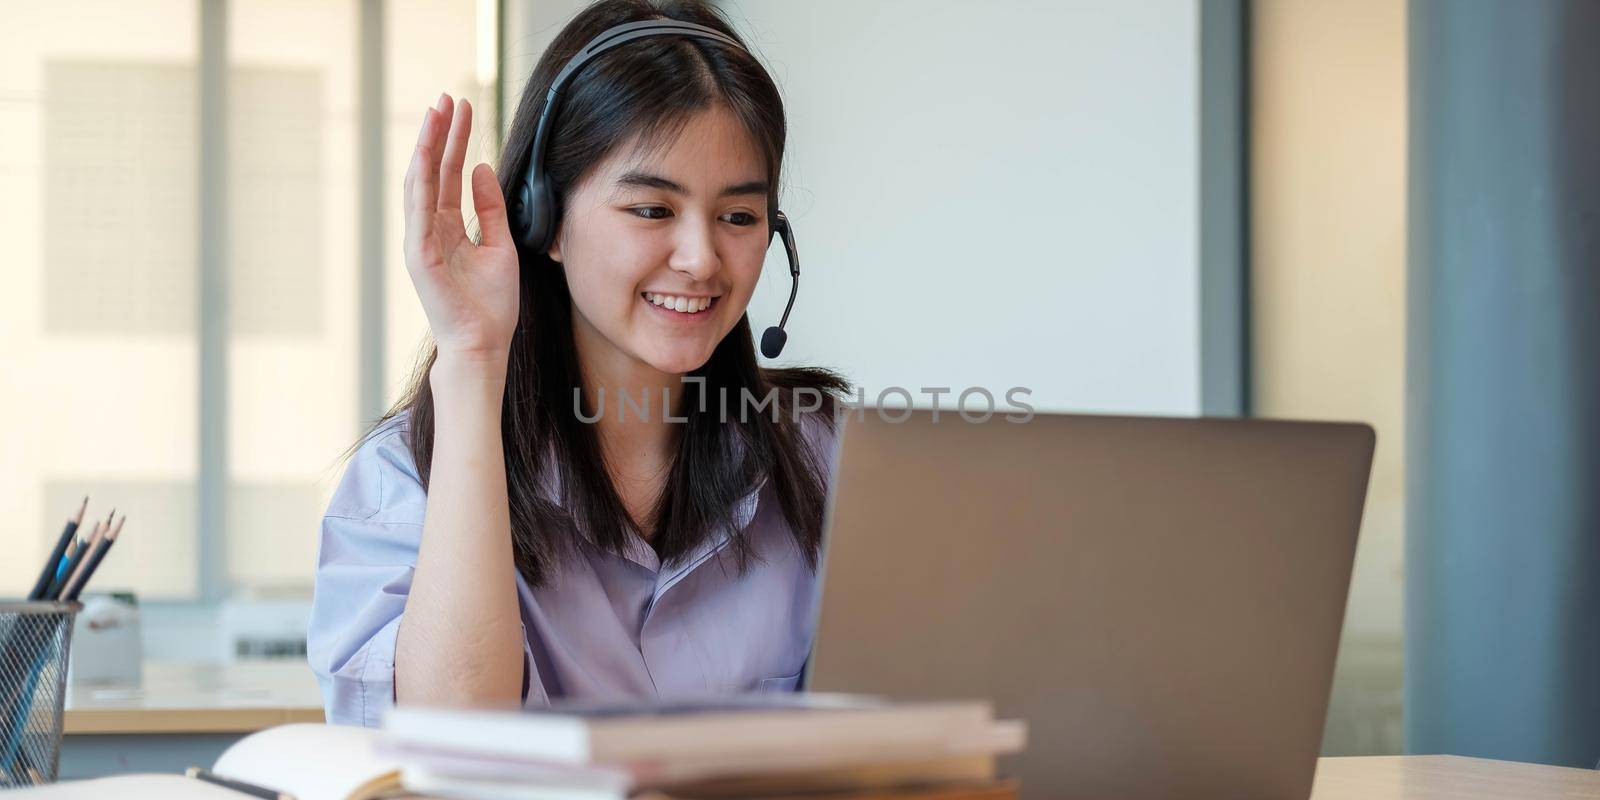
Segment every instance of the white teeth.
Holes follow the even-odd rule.
[[[697,313],[704,310],[710,306],[713,298],[692,298],[677,296],[664,295],[653,293],[645,293],[645,298],[650,302],[656,305],[683,313]]]

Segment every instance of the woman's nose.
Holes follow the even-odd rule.
[[[679,227],[674,253],[669,262],[669,268],[683,273],[697,280],[704,280],[716,274],[721,267],[713,231],[714,220],[705,222],[685,220]]]

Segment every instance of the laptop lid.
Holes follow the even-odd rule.
[[[816,640],[804,681],[809,690],[863,692],[906,698],[990,698],[999,717],[1027,719],[1030,739],[1025,754],[1001,761],[1003,773],[1021,778],[1024,798],[1307,798],[1318,756],[1374,443],[1372,428],[1358,424],[1037,414],[1023,424],[997,416],[978,424],[946,411],[935,422],[931,411],[867,410],[846,417],[829,507]]]

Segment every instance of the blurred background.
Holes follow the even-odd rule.
[[[1580,686],[1600,633],[1585,567],[1600,567],[1595,438],[1600,379],[1596,222],[1595,167],[1598,72],[1571,37],[1600,30],[1595,4],[1573,0],[1098,0],[959,2],[726,0],[721,4],[781,85],[791,126],[782,193],[808,276],[795,308],[785,362],[832,365],[862,387],[1029,387],[1038,410],[1363,420],[1378,429],[1378,446],[1324,742],[1327,755],[1443,751],[1572,763],[1593,743],[1600,693]],[[20,596],[83,493],[128,515],[128,542],[96,577],[96,590],[132,590],[141,602],[146,658],[173,661],[302,660],[321,512],[341,474],[340,454],[400,394],[428,334],[401,258],[400,184],[423,111],[443,91],[472,100],[477,116],[469,160],[494,162],[523,84],[552,35],[583,4],[566,0],[66,0],[48,4],[8,2],[0,43],[0,212],[8,244],[0,316],[7,388],[0,396],[0,508],[7,523],[0,595]],[[788,287],[777,251],[750,310],[757,327],[780,316]]]

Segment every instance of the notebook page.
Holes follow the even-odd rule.
[[[212,769],[216,774],[292,794],[299,800],[368,800],[398,787],[398,763],[379,756],[374,748],[380,731],[361,727],[301,723],[275,727],[248,736],[225,751]]]

